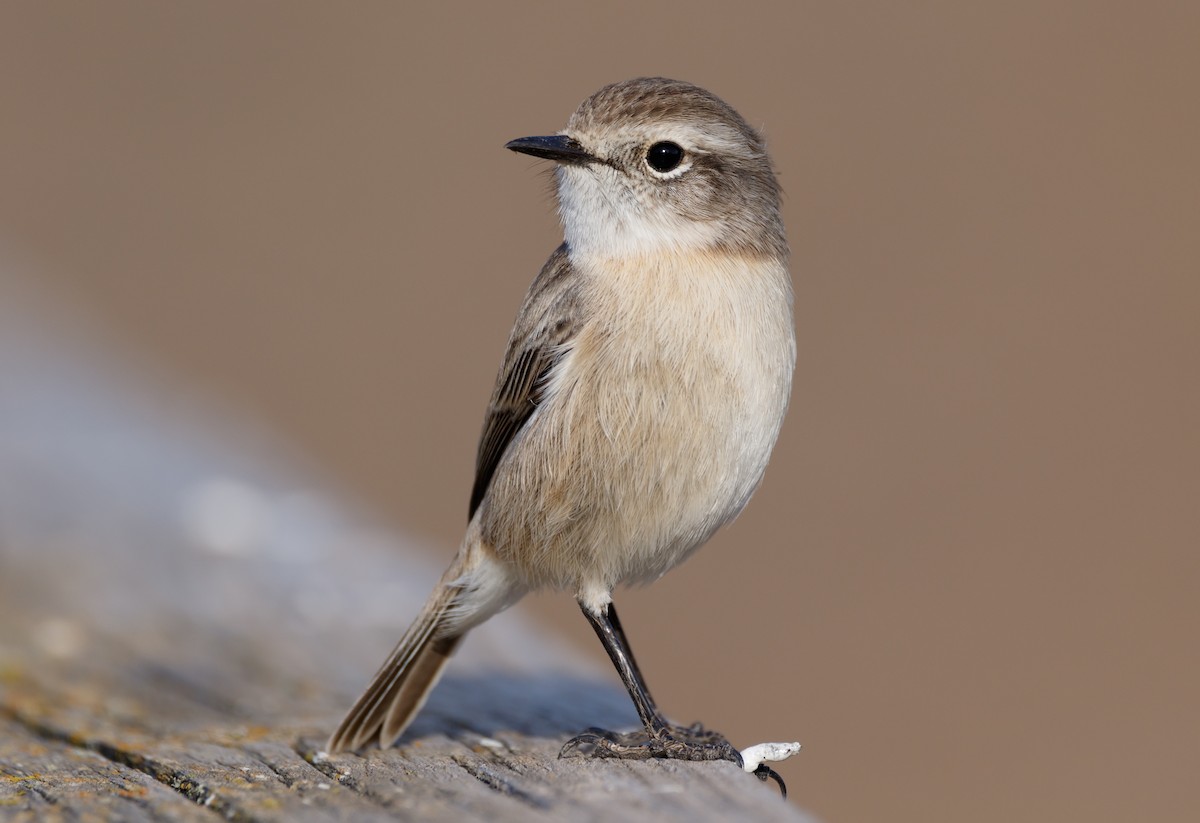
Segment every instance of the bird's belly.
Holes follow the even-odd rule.
[[[499,466],[483,517],[484,539],[500,556],[510,561],[532,586],[579,587],[583,581],[606,585],[656,579],[706,540],[719,527],[736,516],[759,483],[786,407],[791,371],[790,347],[767,351],[749,332],[717,339],[699,329],[657,331],[670,345],[645,345],[655,339],[647,330],[632,330],[627,340],[611,329],[594,329],[582,335],[551,379],[547,399],[530,420],[521,442]]]

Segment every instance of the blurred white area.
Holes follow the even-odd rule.
[[[262,427],[159,370],[150,359],[124,351],[93,320],[0,263],[0,594],[29,604],[32,646],[51,656],[69,656],[85,645],[88,632],[120,633],[157,624],[164,634],[179,631],[179,623],[237,632],[245,621],[271,620],[284,648],[290,636],[311,650],[313,634],[328,636],[329,660],[305,661],[314,667],[350,662],[349,683],[361,679],[401,634],[434,583],[453,547],[428,552],[407,537],[381,531],[367,514],[340,498],[304,459]],[[519,615],[509,614],[483,628],[465,650],[466,664],[559,668],[580,665],[577,656],[556,639],[539,637],[514,660],[510,640],[534,632]]]

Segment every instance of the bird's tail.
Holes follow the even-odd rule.
[[[355,750],[375,739],[381,747],[388,747],[405,729],[423,704],[463,635],[447,635],[439,630],[457,592],[443,582],[437,587],[420,614],[377,672],[369,685],[343,720],[327,745],[327,751],[332,753],[344,750]]]
[[[481,552],[477,546],[461,551],[444,575],[420,613],[331,737],[326,748],[327,752],[353,751],[374,740],[382,747],[389,747],[401,735],[424,704],[449,659],[468,629],[515,601],[522,593],[511,585],[499,562]]]

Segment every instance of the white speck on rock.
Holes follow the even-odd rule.
[[[53,617],[42,622],[33,629],[33,641],[49,656],[60,659],[72,657],[81,651],[86,641],[84,628],[76,622],[65,618]]]
[[[764,743],[753,745],[741,751],[741,755],[743,759],[743,767],[746,772],[753,773],[762,762],[776,762],[788,759],[801,750],[801,744],[797,742],[789,743]]]

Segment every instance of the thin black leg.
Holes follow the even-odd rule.
[[[686,728],[672,725],[661,715],[644,681],[614,608],[610,603],[600,614],[594,614],[581,604],[581,609],[596,632],[627,690],[637,710],[646,731],[620,734],[597,728],[590,729],[567,742],[560,753],[560,757],[583,756],[632,759],[669,758],[688,760],[729,760],[741,766],[741,754],[724,737],[697,724]]]
[[[616,640],[625,650],[634,675],[642,684],[644,694],[656,717],[665,724],[655,702],[646,687],[645,680],[632,653],[632,648],[625,634],[614,605],[610,603],[607,608],[607,614],[612,626],[613,632]]]
[[[581,610],[595,631],[618,672],[630,696],[647,731],[653,734],[659,733],[668,725],[659,712],[636,662],[613,605],[609,603],[600,615],[595,615],[587,608],[581,605]]]

